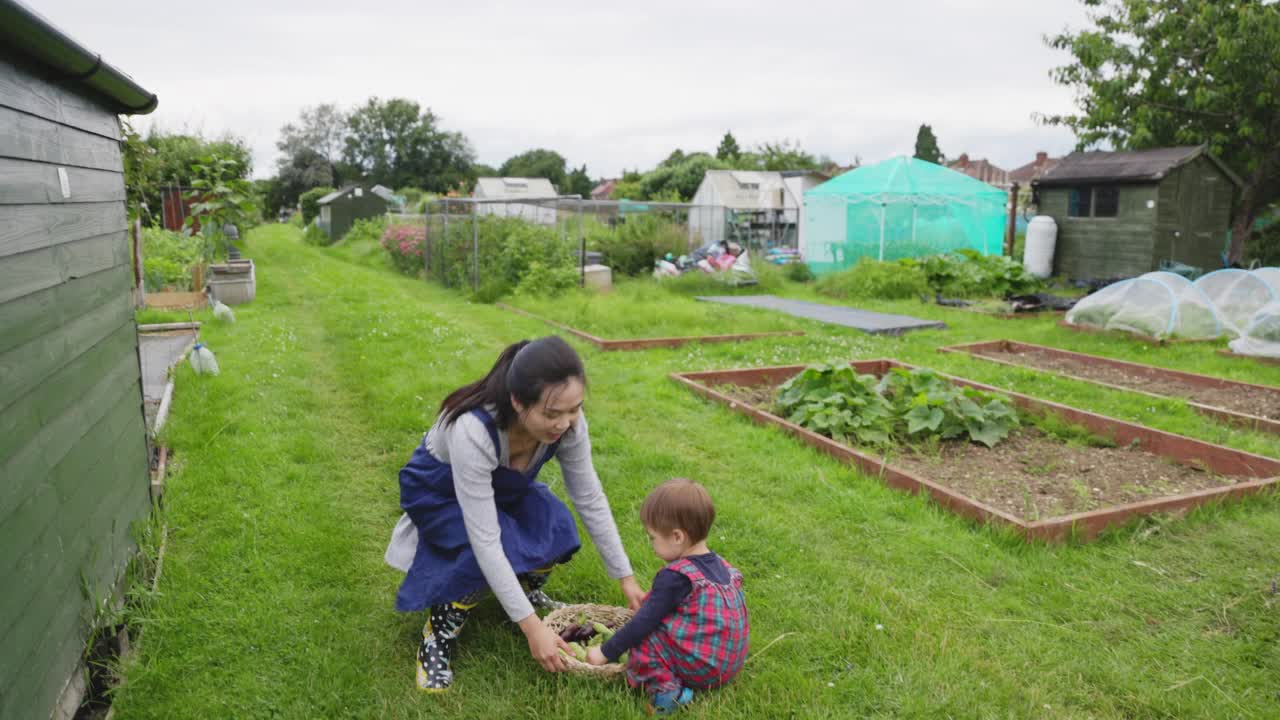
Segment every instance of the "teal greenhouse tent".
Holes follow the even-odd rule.
[[[890,260],[971,249],[985,255],[1001,253],[1007,197],[1005,191],[934,163],[899,156],[877,164],[854,169],[804,193],[804,234],[801,251],[811,270],[820,274],[851,266],[863,257]]]

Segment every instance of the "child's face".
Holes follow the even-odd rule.
[[[686,534],[681,530],[677,529],[669,533],[664,533],[646,526],[646,532],[650,539],[653,549],[657,555],[665,561],[670,562],[681,557],[688,546]]]

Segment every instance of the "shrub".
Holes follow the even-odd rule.
[[[425,227],[420,225],[392,224],[386,226],[380,237],[380,243],[388,253],[395,268],[404,274],[415,276],[423,268],[426,234]]]
[[[397,190],[395,194],[399,195],[405,199],[405,208],[410,209],[415,208],[423,198],[426,193],[422,189],[410,186],[406,186]]]
[[[603,262],[617,274],[635,276],[649,274],[653,269],[654,261],[670,253],[678,256],[687,252],[688,246],[687,230],[656,215],[630,215],[611,232],[593,232],[592,243],[603,255]]]
[[[428,236],[432,278],[448,287],[471,288],[473,269],[478,265],[482,294],[493,299],[517,288],[523,278],[533,270],[535,261],[548,270],[561,269],[576,270],[575,239],[562,239],[558,229],[532,223],[516,218],[486,216],[479,219],[477,227],[479,258],[474,257],[472,223],[467,219],[449,224],[447,237],[443,231],[434,227]],[[538,280],[539,286],[546,286],[545,280]],[[525,290],[531,293],[534,286],[528,285]]]
[[[302,193],[299,198],[303,225],[309,225],[318,216],[319,212],[317,201],[321,198],[330,193],[334,192],[335,189],[331,187],[317,187]]]
[[[784,266],[784,274],[788,280],[795,282],[803,283],[812,282],[815,278],[813,273],[807,264],[802,262],[794,262]]]
[[[580,276],[577,268],[570,266],[549,266],[539,260],[533,260],[529,264],[515,289],[515,293],[519,295],[542,296],[558,296],[565,291],[578,285]]]
[[[825,276],[818,281],[817,288],[820,293],[839,298],[862,299],[897,299],[914,298],[929,292],[929,284],[925,273],[921,268],[894,262],[883,262],[864,257],[854,267]]]
[[[306,227],[303,236],[304,241],[309,244],[323,246],[331,244],[331,240],[325,231],[320,228],[317,223],[313,222]]]
[[[1044,287],[1042,281],[1027,273],[1022,264],[1008,257],[997,255],[983,256],[971,250],[963,250],[956,253],[934,255],[900,261],[904,264],[918,266],[925,272],[930,286],[934,292],[950,296],[991,296],[1002,297],[1012,294],[1024,294],[1037,292]]]
[[[144,286],[147,291],[155,292],[166,288],[188,291],[192,289],[191,266],[206,261],[208,257],[208,250],[203,238],[197,235],[184,235],[160,228],[144,228],[142,232]]]
[[[301,212],[294,212],[289,216],[288,224],[294,227],[301,229],[305,226]]]
[[[342,237],[341,242],[354,244],[362,242],[380,242],[387,225],[387,216],[379,216],[371,218],[365,218],[356,220],[346,234]]]
[[[1275,266],[1280,265],[1280,221],[1273,221],[1260,231],[1255,232],[1245,248],[1245,258],[1248,263],[1255,261],[1262,266]]]

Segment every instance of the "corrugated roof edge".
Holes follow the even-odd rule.
[[[0,48],[13,51],[48,69],[59,77],[79,84],[110,101],[111,109],[120,114],[149,114],[159,105],[157,96],[144,89],[126,74],[103,61],[101,55],[91,52],[54,26],[30,8],[16,0],[0,0]]]

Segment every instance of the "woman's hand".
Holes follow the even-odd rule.
[[[638,610],[642,604],[647,595],[639,586],[636,581],[634,575],[619,579],[622,592],[627,601],[627,607],[632,610]]]
[[[594,646],[587,649],[587,661],[590,665],[597,666],[606,664],[607,660],[599,646]]]
[[[567,643],[543,623],[536,614],[532,614],[518,623],[528,642],[532,657],[548,672],[560,672],[568,669],[563,657],[559,650],[570,651]]]

